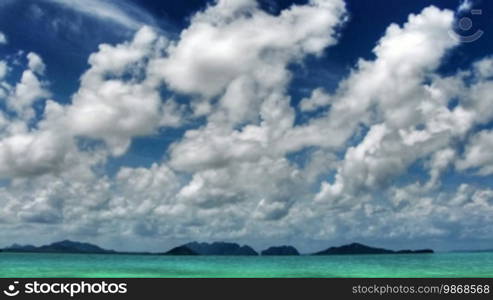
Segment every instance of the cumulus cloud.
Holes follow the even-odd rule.
[[[303,112],[307,112],[314,111],[322,107],[324,107],[328,106],[331,102],[331,97],[322,89],[324,88],[318,88],[314,90],[313,91],[310,97],[302,99],[300,103],[300,107]]]
[[[204,98],[220,96],[218,106],[209,114],[207,125],[198,130],[190,131],[185,135],[185,139],[171,147],[171,165],[181,170],[192,171],[223,167],[234,161],[255,161],[264,156],[275,156],[282,157],[289,145],[283,145],[280,141],[294,124],[294,111],[290,104],[290,97],[285,94],[284,89],[290,78],[290,74],[287,68],[290,63],[300,61],[304,56],[320,54],[322,50],[335,44],[336,29],[344,20],[344,3],[340,1],[312,1],[306,6],[294,6],[284,11],[278,16],[272,16],[260,10],[254,1],[233,2],[229,1],[220,1],[217,5],[194,17],[190,28],[183,32],[180,41],[172,47],[168,58],[156,61],[153,67],[159,69],[156,76],[162,76],[171,87],[182,92],[199,94]],[[252,122],[240,130],[236,130],[236,125]],[[212,78],[218,82],[212,82],[204,78]]]
[[[83,153],[79,150],[73,135],[64,122],[65,115],[63,107],[58,103],[49,99],[51,93],[48,89],[48,83],[44,80],[45,66],[40,56],[35,53],[26,54],[27,64],[17,83],[11,84],[4,78],[16,67],[7,62],[1,62],[3,72],[0,81],[0,98],[5,101],[7,111],[0,113],[0,179],[13,179],[42,176],[48,174],[57,174],[67,176],[71,173],[79,173],[80,177],[91,176],[90,167],[103,158],[90,151]],[[34,107],[35,103],[43,103],[43,109],[42,113],[36,113]]]
[[[47,172],[51,172],[59,168],[64,165],[65,159],[64,155],[67,151],[64,148],[68,146],[63,143],[65,139],[48,132],[34,132],[25,134],[19,134],[3,139],[0,143],[0,161],[3,165],[0,169],[0,177],[6,178],[11,177],[35,175],[43,174]]]
[[[7,38],[4,33],[0,32],[0,45],[5,44],[7,44]]]
[[[478,169],[478,174],[483,175],[489,175],[493,174],[493,154],[490,150],[493,146],[493,131],[482,131],[472,137],[469,143],[466,148],[464,158],[461,160],[457,161],[457,167],[459,170],[472,169]]]
[[[166,39],[159,37],[150,27],[143,27],[135,36],[133,41],[113,47],[109,45],[101,45],[100,50],[89,58],[91,68],[82,76],[80,89],[73,97],[72,103],[63,106],[54,101],[46,100],[51,96],[47,82],[43,79],[46,68],[40,56],[34,53],[27,53],[27,66],[18,82],[12,85],[5,81],[1,82],[1,88],[8,107],[15,116],[2,115],[0,138],[2,168],[0,172],[2,177],[11,177],[41,175],[48,173],[59,172],[68,165],[82,163],[88,166],[101,159],[98,153],[94,159],[89,157],[95,153],[81,151],[77,145],[77,138],[85,138],[100,139],[104,141],[113,155],[121,155],[126,151],[133,137],[155,133],[158,128],[180,125],[179,108],[175,102],[162,100],[159,94],[159,86],[145,75],[146,61],[158,53],[166,44]],[[44,114],[37,114],[34,109],[34,103],[44,100]],[[2,62],[2,79],[9,70],[6,62]],[[125,80],[126,76],[134,79]]]
[[[294,202],[303,198],[303,193],[307,191],[301,180],[303,173],[292,167],[286,159],[274,159],[263,158],[258,161],[232,164],[226,168],[207,170],[195,173],[193,180],[179,191],[178,198],[204,208],[214,208],[241,203],[246,201],[256,203],[255,217],[262,219],[279,219],[285,216]]]
[[[153,134],[162,124],[178,125],[181,120],[176,120],[176,116],[163,112],[162,102],[156,82],[144,72],[146,63],[166,45],[166,39],[159,37],[150,27],[142,27],[131,42],[115,46],[101,45],[100,50],[89,58],[90,68],[82,77],[80,90],[73,96],[72,104],[67,107],[67,125],[75,135],[104,140],[110,147],[114,155],[120,155],[126,152],[133,137]],[[165,108],[176,111],[176,107],[169,104]],[[130,76],[134,79],[126,80],[124,76]],[[163,119],[167,115],[170,121]]]
[[[62,131],[42,130],[41,127],[54,127],[47,121],[41,123],[39,128],[29,128],[29,124],[35,120],[34,103],[43,100],[50,96],[46,83],[40,77],[44,71],[44,65],[40,57],[34,53],[27,54],[28,66],[21,74],[20,81],[13,85],[9,84],[4,78],[11,69],[7,62],[2,62],[0,81],[0,98],[6,102],[8,111],[0,113],[0,179],[39,175],[56,170],[61,170],[67,161],[65,156],[66,150],[70,145],[70,141]],[[48,104],[45,113],[50,114],[52,105]]]
[[[469,12],[472,8],[474,4],[472,0],[462,0],[457,10],[460,13]]]
[[[186,132],[183,140],[172,145],[170,153],[170,165],[178,170],[193,173],[193,179],[181,189],[178,198],[193,205],[209,209],[226,206],[252,204],[255,211],[254,217],[260,220],[278,220],[287,216],[294,202],[304,199],[310,185],[302,179],[304,171],[292,166],[284,156],[286,152],[278,142],[294,124],[294,111],[284,90],[290,79],[290,72],[286,69],[290,63],[299,62],[308,55],[318,55],[326,48],[336,44],[336,29],[344,20],[345,7],[343,1],[311,1],[307,6],[293,6],[277,16],[270,15],[259,9],[255,1],[219,1],[216,5],[195,16],[190,27],[182,33],[179,41],[171,46],[169,57],[156,61],[152,67],[158,77],[162,77],[170,87],[180,92],[199,95],[205,101],[219,96],[219,103],[207,115],[207,123],[204,127]],[[236,125],[250,122],[238,131]]]
[[[23,72],[21,78],[20,82],[18,82],[8,100],[8,103],[10,107],[23,118],[28,119],[34,117],[34,113],[32,106],[36,101],[48,98],[51,94],[47,88],[47,83],[40,79],[39,75],[43,75],[45,67],[44,64],[39,56],[33,53],[28,53],[28,69]]]
[[[42,60],[36,53],[30,52],[27,56],[29,69],[36,73],[40,75],[43,75],[45,71],[45,67],[46,68],[44,63]]]
[[[319,200],[341,197],[346,193],[353,195],[388,184],[388,180],[405,172],[410,165],[418,159],[447,146],[451,138],[464,133],[472,124],[472,116],[460,107],[451,112],[447,107],[448,99],[443,100],[444,92],[434,92],[438,84],[426,85],[425,81],[439,65],[445,52],[458,44],[446,35],[453,23],[453,13],[449,11],[442,11],[434,7],[425,8],[420,15],[411,15],[407,23],[402,27],[395,24],[388,27],[385,35],[374,50],[376,57],[374,61],[359,61],[358,67],[342,85],[330,112],[328,122],[338,122],[340,127],[356,129],[360,121],[371,127],[360,144],[347,150],[343,164],[338,170],[334,184],[323,183],[320,193],[315,197]],[[464,127],[456,126],[465,121]]]
[[[284,69],[288,62],[297,60],[308,54],[320,54],[323,49],[335,43],[335,26],[339,24],[345,9],[343,1],[311,1],[305,6],[294,6],[284,11],[278,16],[269,15],[261,10],[255,1],[223,1],[192,17],[190,27],[183,31],[178,42],[171,47],[169,57],[156,61],[153,67],[157,77],[161,77],[174,89],[180,92],[198,94],[207,97],[216,96],[225,91],[231,83],[257,85],[275,85],[285,76]]]
[[[493,77],[493,58],[489,57],[491,58],[485,58],[477,62],[474,66],[475,70],[480,78],[487,79]]]

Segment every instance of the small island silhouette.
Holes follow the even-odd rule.
[[[94,244],[66,240],[38,247],[31,245],[19,245],[15,244],[9,247],[0,250],[0,252],[41,253],[62,253],[85,254],[102,254],[167,255],[184,256],[195,255],[218,255],[241,256],[298,256],[300,254],[296,248],[292,246],[280,246],[270,247],[258,253],[251,247],[247,245],[240,245],[236,243],[222,242],[205,243],[193,242],[181,245],[173,248],[163,253],[139,252],[123,252],[104,249]],[[330,247],[324,250],[306,255],[349,255],[380,254],[431,254],[435,252],[431,249],[409,250],[397,250],[397,251],[381,248],[377,248],[358,243],[354,243],[335,247]]]

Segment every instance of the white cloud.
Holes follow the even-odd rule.
[[[120,155],[126,152],[133,137],[154,134],[162,124],[176,125],[181,124],[179,120],[168,112],[164,113],[158,86],[145,72],[146,61],[152,58],[166,43],[164,39],[160,37],[149,27],[143,27],[135,36],[132,42],[123,44],[117,46],[101,45],[99,52],[92,54],[89,60],[91,67],[82,77],[80,89],[73,97],[72,104],[67,107],[67,124],[74,135],[82,136],[104,140],[110,147],[114,155]],[[176,107],[168,104],[164,108],[176,111]],[[133,79],[125,80],[125,75],[130,75]],[[169,121],[163,118],[168,115]],[[113,79],[107,79],[109,75]]]
[[[461,13],[468,12],[472,9],[473,5],[474,4],[472,0],[463,0],[457,9],[458,12]]]
[[[470,110],[475,112],[476,116],[475,121],[480,124],[487,124],[493,117],[493,108],[491,104],[493,100],[493,80],[479,80],[474,84],[466,91],[468,95],[464,95],[464,107]]]
[[[479,174],[484,176],[493,174],[493,154],[491,150],[493,146],[493,131],[481,131],[471,138],[469,143],[466,148],[464,158],[456,163],[459,170],[464,170],[468,169],[477,168]]]
[[[51,95],[47,88],[47,83],[41,80],[38,76],[43,74],[45,67],[40,57],[34,53],[28,53],[28,66],[29,68],[22,73],[21,80],[16,85],[8,99],[8,106],[12,109],[22,118],[27,120],[34,117],[34,111],[32,106],[36,101],[48,98]]]
[[[57,136],[50,132],[35,132],[26,134],[19,134],[3,139],[0,143],[0,160],[1,164],[0,173],[0,178],[5,178],[23,176],[31,176],[43,174],[47,172],[52,172],[55,170],[60,170],[66,163],[66,158],[63,156],[68,152],[64,148],[68,146],[65,144],[66,138]]]
[[[79,12],[105,21],[109,21],[115,23],[133,30],[137,30],[144,25],[154,25],[154,20],[148,13],[134,5],[131,4],[125,0],[123,1],[99,0],[42,0],[45,1],[57,4],[69,9],[75,10]]]
[[[28,65],[30,69],[34,72],[39,75],[43,75],[45,71],[45,65],[42,60],[36,53],[31,52],[27,54],[28,61]]]
[[[432,155],[429,165],[430,173],[430,179],[427,184],[427,188],[432,188],[439,184],[439,181],[442,174],[456,159],[457,156],[456,151],[450,148],[446,148],[438,151]]]
[[[317,196],[318,200],[342,197],[345,193],[356,195],[369,189],[375,189],[387,184],[390,179],[404,173],[413,162],[447,146],[453,136],[463,134],[472,124],[472,116],[460,107],[451,112],[447,107],[448,100],[442,101],[443,93],[434,92],[435,85],[427,86],[424,82],[439,65],[445,52],[458,44],[446,34],[453,24],[453,13],[449,11],[442,11],[434,7],[425,8],[420,15],[411,15],[408,21],[402,28],[395,24],[391,25],[374,50],[376,57],[374,62],[360,61],[358,67],[342,85],[331,109],[328,122],[329,128],[351,128],[355,130],[360,122],[367,123],[371,128],[360,144],[347,150],[343,164],[339,169],[333,184],[324,183],[320,192]],[[456,126],[461,118],[466,122],[463,126]],[[424,128],[418,129],[421,124]]]
[[[335,26],[341,22],[341,17],[344,12],[344,2],[337,0],[311,1],[309,5],[291,7],[278,16],[269,15],[258,8],[255,0],[234,1],[220,0],[217,4],[194,16],[190,27],[183,31],[179,41],[171,48],[169,57],[155,62],[154,69],[157,76],[161,76],[172,88],[180,92],[201,94],[206,97],[212,97],[224,92],[230,83],[241,78],[265,85],[271,86],[283,79],[283,69],[288,62],[302,58],[305,54],[319,54],[324,48],[335,43]]]
[[[481,60],[475,63],[474,67],[477,74],[479,78],[487,79],[493,77],[493,58],[489,57]]]
[[[318,88],[314,90],[313,89],[311,96],[307,98],[302,99],[300,103],[300,107],[303,112],[308,112],[317,110],[318,108],[325,107],[329,105],[330,105],[332,98],[325,92],[323,88]]]
[[[117,46],[101,45],[100,51],[92,55],[89,60],[91,67],[82,77],[80,90],[74,95],[72,104],[62,106],[51,100],[46,101],[43,115],[36,116],[33,106],[37,101],[46,100],[50,95],[46,82],[41,79],[45,72],[45,66],[41,58],[35,53],[27,54],[28,67],[22,74],[20,81],[13,86],[5,82],[1,82],[0,90],[7,100],[8,108],[16,114],[11,117],[0,115],[0,159],[3,163],[0,172],[0,178],[26,177],[65,172],[82,168],[79,172],[86,174],[93,165],[104,160],[105,150],[83,151],[75,144],[78,137],[104,140],[114,156],[125,152],[134,136],[154,134],[159,127],[177,126],[181,124],[180,107],[172,100],[162,101],[156,84],[145,75],[146,61],[159,52],[166,44],[166,40],[147,27],[143,27],[135,36],[134,41]],[[2,70],[8,71],[8,65],[2,61]],[[123,79],[130,74],[132,79]],[[144,79],[138,79],[142,74]]]
[[[8,67],[6,62],[0,60],[0,80],[3,80],[6,75],[7,75]]]
[[[178,199],[203,208],[215,208],[234,205],[244,202],[257,203],[255,210],[255,217],[261,219],[278,220],[286,215],[294,202],[302,199],[307,191],[302,179],[302,172],[291,166],[286,159],[276,159],[262,158],[253,162],[240,162],[230,164],[226,167],[207,170],[195,173],[193,178],[177,195]]]
[[[63,174],[67,177],[70,172],[79,173],[81,177],[88,176],[90,166],[101,159],[96,155],[88,152],[83,154],[78,149],[72,134],[62,121],[64,113],[61,105],[47,98],[51,94],[41,76],[44,74],[45,66],[41,58],[36,53],[30,53],[26,56],[28,61],[27,68],[21,74],[20,81],[12,85],[0,79],[0,89],[7,104],[8,114],[0,113],[0,179],[10,179],[41,176],[47,174]],[[40,100],[47,100],[44,106],[44,111],[42,115],[36,116],[33,105]],[[6,63],[1,62],[5,73],[2,77],[14,69]]]
[[[312,165],[304,171],[290,165],[284,157],[286,147],[279,142],[294,124],[294,112],[289,103],[289,97],[283,95],[282,89],[288,77],[284,69],[288,61],[284,61],[281,68],[276,68],[276,73],[272,70],[269,74],[277,76],[275,81],[255,79],[244,76],[225,82],[227,86],[226,91],[220,101],[219,109],[229,109],[226,114],[216,110],[210,114],[207,125],[197,130],[188,131],[183,140],[173,145],[171,149],[170,163],[174,168],[193,173],[193,179],[180,192],[178,197],[193,205],[211,210],[230,208],[242,211],[242,207],[252,207],[254,211],[253,217],[259,220],[280,220],[287,216],[296,202],[306,200],[309,196],[308,187],[318,172]],[[243,112],[256,112],[257,116],[247,117],[251,120],[261,119],[260,126],[253,124],[246,125],[240,131],[230,127],[231,115],[240,112],[243,116],[248,114]],[[245,117],[233,118],[232,124],[240,123]],[[277,59],[273,51],[271,61]],[[245,108],[244,103],[250,103],[250,107]],[[218,69],[222,67],[221,63],[217,65]],[[312,180],[306,180],[309,175]],[[282,51],[278,56],[283,57]],[[247,70],[241,74],[251,72]],[[256,69],[264,67],[260,65]]]
[[[335,35],[337,26],[343,22],[345,9],[343,1],[333,0],[311,2],[305,6],[294,6],[284,11],[278,16],[269,15],[258,8],[255,1],[222,1],[195,16],[190,27],[182,33],[180,40],[171,48],[169,57],[155,61],[150,68],[158,77],[162,76],[171,87],[182,92],[199,94],[206,98],[220,96],[219,104],[213,109],[208,105],[199,105],[208,114],[208,124],[202,128],[187,133],[184,140],[171,147],[171,165],[181,170],[194,171],[220,168],[239,161],[253,162],[265,157],[282,157],[288,147],[279,142],[294,124],[294,111],[284,90],[290,79],[290,73],[286,70],[289,63],[301,61],[306,55],[318,55],[326,48],[336,43]],[[240,130],[236,130],[236,125],[250,123]]]
[[[31,107],[34,102],[48,97],[51,95],[44,87],[44,85],[36,76],[31,70],[28,70],[23,73],[21,81],[16,85],[14,94],[10,97],[9,102],[10,107],[14,109],[17,113],[21,114],[25,118],[32,118],[34,113]]]

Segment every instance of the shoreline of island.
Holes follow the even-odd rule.
[[[262,251],[258,252],[248,245],[240,245],[236,243],[226,242],[201,243],[197,242],[192,242],[174,247],[164,252],[141,252],[119,251],[105,249],[93,244],[66,240],[38,247],[31,245],[19,245],[15,244],[9,247],[0,249],[0,253],[39,253],[72,254],[102,254],[125,255],[147,255],[170,256],[319,256],[342,255],[375,255],[430,254],[436,253],[433,249],[403,250],[393,250],[368,246],[360,243],[353,243],[335,247],[331,247],[311,253],[301,253],[293,246],[288,245],[276,246],[272,246]]]

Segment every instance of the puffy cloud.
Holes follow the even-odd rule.
[[[284,141],[288,149],[296,151],[304,147],[317,146],[342,151],[350,139],[358,135],[362,125],[369,127],[382,122],[392,130],[407,129],[426,122],[426,116],[433,116],[433,111],[441,111],[441,116],[445,119],[452,118],[447,111],[446,104],[441,106],[434,102],[451,100],[442,100],[447,96],[456,92],[443,89],[432,95],[431,88],[424,83],[430,79],[447,51],[458,44],[447,34],[453,24],[454,15],[452,11],[442,10],[430,5],[417,15],[411,14],[407,23],[401,27],[395,23],[389,26],[384,37],[382,37],[373,51],[376,57],[373,61],[360,60],[348,78],[341,82],[338,89],[334,95],[329,95],[331,104],[330,109],[324,118],[311,118],[306,125],[295,127],[286,134]],[[455,114],[467,117],[462,111],[458,110]],[[433,101],[427,101],[434,96]],[[328,102],[327,98],[321,102]]]
[[[267,137],[262,129],[254,126],[250,126],[245,128],[242,132],[233,132],[219,128],[206,128],[199,130],[188,131],[182,141],[171,146],[171,165],[180,170],[192,172],[198,170],[210,168],[220,168],[226,166],[230,162],[235,161],[249,161],[253,162],[259,159],[260,145],[267,142]]]
[[[304,112],[308,112],[317,110],[318,108],[325,107],[329,105],[330,105],[332,99],[322,88],[318,88],[314,90],[313,89],[311,96],[308,98],[304,98],[300,103],[300,109]]]
[[[49,94],[43,86],[43,83],[39,81],[38,77],[30,70],[26,70],[22,75],[21,81],[19,83],[16,87],[15,92],[13,96],[10,100],[10,104],[16,111],[21,112],[25,108],[32,106],[33,102],[40,99],[45,98],[49,96]]]
[[[146,62],[159,52],[166,45],[166,41],[148,27],[142,27],[131,42],[115,46],[101,45],[99,52],[92,54],[89,60],[91,67],[82,77],[81,86],[77,93],[73,96],[72,104],[67,107],[67,124],[74,135],[104,140],[110,148],[114,155],[121,155],[127,150],[133,137],[154,134],[160,126],[165,124],[175,126],[181,123],[172,113],[177,111],[176,107],[168,103],[164,108],[172,112],[163,112],[162,100],[156,82],[145,74]],[[125,79],[129,74],[131,79]]]
[[[443,11],[433,6],[425,9],[418,15],[411,14],[407,22],[403,27],[393,24],[388,27],[385,35],[379,42],[374,51],[376,58],[373,62],[361,60],[358,64],[358,68],[341,86],[339,98],[330,114],[331,118],[343,124],[344,121],[350,121],[353,128],[359,121],[367,119],[366,115],[371,105],[377,104],[389,126],[402,128],[412,125],[420,111],[413,108],[418,104],[423,93],[423,82],[427,76],[439,66],[445,53],[458,44],[446,34],[451,29],[453,22],[453,12],[445,10]]]
[[[0,179],[41,175],[47,172],[61,171],[66,164],[70,160],[67,154],[68,149],[74,147],[70,137],[61,129],[47,121],[41,123],[39,128],[29,129],[29,122],[36,122],[33,106],[34,102],[48,98],[50,93],[46,88],[46,84],[35,74],[44,72],[44,65],[40,57],[31,52],[28,56],[28,68],[22,74],[19,82],[13,86],[6,82],[0,82],[8,107],[16,114],[0,114]],[[60,106],[54,102],[48,101],[45,111],[45,115],[53,115],[57,109],[60,110]],[[4,77],[10,69],[7,64],[3,63]]]
[[[448,146],[452,138],[465,134],[472,127],[474,114],[459,106],[452,111],[447,106],[454,93],[443,88],[454,81],[433,80],[432,72],[438,67],[445,52],[458,44],[447,35],[453,23],[453,12],[440,10],[435,7],[425,8],[420,15],[411,15],[407,23],[402,27],[394,24],[390,26],[374,50],[376,58],[373,62],[360,61],[358,67],[342,85],[331,108],[328,121],[329,128],[351,128],[355,130],[360,122],[365,123],[370,127],[368,133],[357,146],[350,147],[346,152],[343,164],[339,168],[333,184],[324,183],[316,199],[320,200],[349,195],[357,195],[362,192],[387,185],[390,179],[403,174],[412,163]],[[424,84],[431,77],[432,84]],[[347,131],[348,137],[354,131]]]
[[[0,60],[0,99],[5,100],[9,109],[17,113],[20,117],[27,118],[33,118],[33,112],[31,107],[33,103],[39,100],[45,99],[51,95],[47,88],[47,82],[43,81],[42,77],[45,67],[43,61],[36,53],[29,53],[27,56],[28,62],[28,66],[25,70],[21,71],[21,77],[19,82],[13,84],[6,79],[7,75],[13,71],[10,60]]]
[[[36,53],[30,52],[27,56],[29,69],[36,73],[40,75],[43,75],[45,71],[45,65],[42,60]]]
[[[146,202],[153,202],[158,207],[152,207],[157,209],[161,205],[171,204],[175,201],[174,197],[180,186],[180,181],[176,174],[165,164],[159,165],[155,163],[149,168],[123,168],[117,173],[116,183],[123,192],[126,198],[125,201],[135,201],[143,203]]]
[[[70,172],[79,173],[81,177],[90,176],[90,167],[102,158],[90,151],[83,153],[79,150],[73,135],[64,122],[65,115],[63,107],[55,101],[45,99],[51,95],[47,88],[47,83],[40,78],[45,72],[45,66],[41,58],[35,53],[28,53],[27,58],[27,69],[22,72],[20,81],[13,85],[0,81],[0,91],[4,91],[8,112],[0,112],[0,179],[10,179],[41,176],[47,174],[63,174],[67,177]],[[41,100],[45,100],[43,113],[37,116],[32,105]],[[4,63],[6,73],[10,72],[13,68]]]
[[[163,101],[159,93],[159,84],[146,76],[146,61],[158,54],[166,45],[166,39],[159,37],[150,27],[144,27],[137,33],[132,41],[117,46],[101,45],[100,50],[89,58],[91,68],[82,76],[80,89],[73,97],[72,103],[62,106],[53,101],[47,101],[44,106],[44,114],[36,116],[33,106],[35,102],[45,99],[51,95],[47,88],[47,83],[41,79],[45,71],[45,66],[41,58],[33,52],[27,55],[28,65],[19,82],[13,86],[6,82],[1,82],[0,89],[7,101],[8,106],[16,116],[0,115],[0,138],[0,158],[3,162],[0,174],[1,178],[32,176],[67,171],[67,166],[75,170],[81,164],[87,168],[105,158],[100,156],[106,150],[90,151],[82,150],[77,143],[78,137],[104,140],[114,156],[125,152],[134,136],[154,134],[160,127],[179,126],[182,122],[180,106],[172,99]],[[2,78],[8,72],[8,65],[2,61]]]
[[[462,239],[468,239],[470,234],[477,234],[484,237],[491,235],[493,229],[488,223],[491,219],[490,213],[493,207],[493,190],[486,188],[481,188],[467,184],[461,184],[455,191],[447,192],[443,191],[434,196],[430,196],[426,194],[427,192],[422,190],[419,185],[415,184],[401,188],[393,189],[393,199],[397,200],[395,206],[401,208],[399,214],[409,220],[417,215],[408,214],[408,208],[420,214],[426,216],[427,229],[422,228],[424,233],[438,232],[440,236],[455,235]],[[426,202],[426,208],[419,204]],[[417,223],[422,224],[421,220]]]
[[[233,205],[243,202],[252,202],[257,204],[254,217],[261,219],[279,219],[285,216],[294,202],[302,199],[307,191],[305,184],[301,182],[302,172],[291,166],[286,159],[274,159],[263,158],[254,162],[242,162],[231,164],[226,167],[207,170],[195,173],[192,180],[178,193],[178,198],[204,208],[215,208],[223,206]]]
[[[4,79],[4,78],[7,73],[8,67],[7,68],[7,63],[4,61],[0,61],[0,80]]]
[[[474,68],[476,72],[478,75],[478,77],[486,79],[493,77],[493,58],[489,57],[491,58],[485,58],[475,63]]]
[[[217,4],[194,16],[191,21],[191,26],[182,32],[180,39],[170,50],[169,57],[156,61],[153,68],[157,76],[161,77],[174,89],[180,92],[198,94],[208,97],[216,96],[225,91],[233,81],[255,81],[254,84],[267,85],[275,84],[288,62],[297,60],[308,54],[320,54],[323,49],[335,42],[335,26],[341,22],[341,17],[344,12],[344,2],[337,0],[311,1],[305,6],[294,6],[284,11],[278,16],[269,15],[258,8],[256,1],[250,0],[235,1],[221,0]]]
[[[457,162],[457,168],[460,170],[464,170],[468,169],[477,168],[479,174],[484,176],[493,174],[493,155],[490,150],[493,146],[493,131],[482,131],[472,137],[469,143],[466,147],[464,158]]]
[[[480,78],[466,90],[467,94],[464,97],[464,107],[470,110],[475,112],[475,121],[480,124],[487,124],[493,117],[493,108],[490,104],[493,99],[493,80],[487,80]]]
[[[4,80],[8,72],[9,67],[8,66],[7,62],[0,60],[0,99],[4,100],[5,99],[6,99],[11,90],[11,86],[5,81]]]
[[[285,136],[294,124],[294,110],[289,104],[290,98],[284,94],[284,89],[290,78],[290,74],[287,70],[288,63],[300,61],[304,56],[312,54],[317,55],[324,49],[336,43],[336,28],[344,19],[344,3],[340,1],[312,1],[306,6],[293,6],[277,16],[269,15],[258,8],[255,1],[219,1],[216,5],[195,16],[190,27],[182,33],[179,41],[171,48],[169,57],[156,61],[152,69],[173,88],[182,92],[199,94],[206,98],[220,95],[219,103],[212,112],[205,112],[209,115],[207,125],[197,130],[187,132],[184,139],[172,146],[170,163],[173,167],[187,171],[196,171],[221,168],[236,162],[254,162],[264,157],[279,158],[284,155],[291,144]],[[240,130],[236,127],[253,121]]]
[[[66,128],[59,125],[64,124],[59,121],[63,116],[63,108],[58,104],[52,101],[48,101],[45,108],[45,120],[41,121],[36,129],[28,129],[26,125],[21,121],[16,121],[9,123],[7,130],[0,141],[0,178],[4,179],[13,178],[35,177],[47,174],[57,174],[69,177],[72,174],[77,174],[78,179],[92,176],[91,166],[101,162],[104,158],[95,151],[81,152],[71,134]]]
[[[5,44],[7,44],[7,38],[4,33],[0,32],[0,45]]]
[[[450,148],[447,148],[440,150],[433,154],[430,160],[429,165],[430,173],[429,175],[430,179],[427,185],[428,188],[432,188],[439,184],[440,178],[442,174],[447,168],[451,166],[456,159],[457,155],[455,150]]]
[[[27,134],[19,134],[3,139],[0,143],[0,160],[1,164],[0,173],[0,177],[4,178],[21,176],[36,175],[42,174],[59,169],[66,163],[65,158],[67,144],[63,143],[65,139],[57,136],[50,132],[35,132]]]
[[[469,12],[472,8],[473,6],[473,2],[470,0],[463,0],[457,9],[458,12],[461,13]]]

